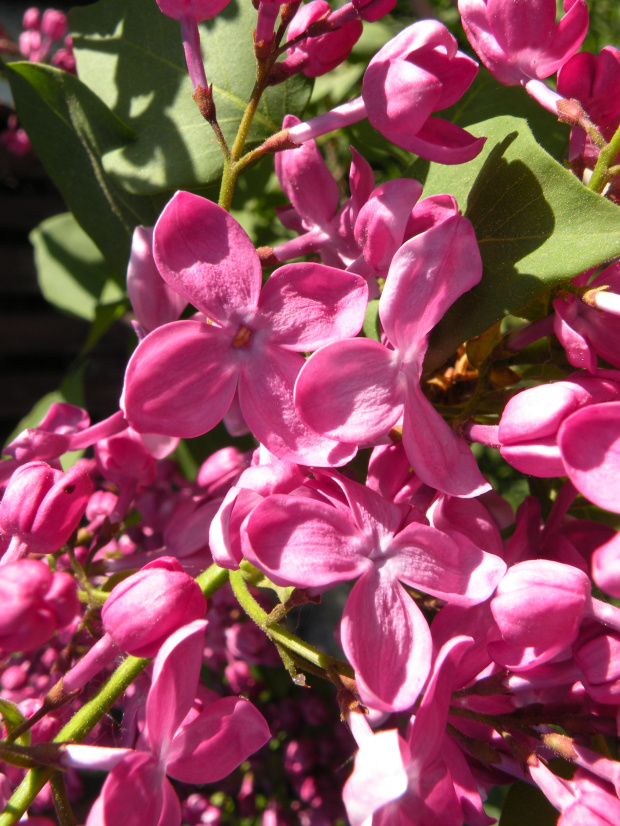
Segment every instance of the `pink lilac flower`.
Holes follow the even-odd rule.
[[[347,59],[354,45],[361,35],[364,26],[359,19],[354,19],[339,28],[322,35],[303,39],[287,50],[288,57],[281,63],[277,64],[278,72],[284,70],[288,74],[300,71],[309,77],[319,77],[331,71]],[[326,0],[312,0],[300,8],[289,25],[286,39],[290,41],[304,34],[310,25],[324,18],[330,13],[331,9]]]
[[[446,826],[461,826],[465,822],[480,826],[494,822],[484,812],[476,782],[462,754],[446,734],[445,729],[451,692],[460,660],[473,641],[468,637],[455,637],[444,645],[438,655],[420,706],[409,725],[406,741],[395,729],[358,735],[359,750],[356,755],[353,773],[345,785],[343,797],[351,826],[361,826],[371,823],[375,826],[433,826],[440,823]],[[355,735],[366,721],[354,721],[352,712],[349,717]]]
[[[141,570],[125,579],[113,588],[102,610],[102,619],[105,633],[88,652],[63,678],[64,691],[70,692],[80,688],[122,651],[138,657],[154,657],[166,640],[180,628],[202,618],[206,610],[206,601],[196,581],[185,573],[180,563],[172,557],[162,557],[144,566]]]
[[[574,278],[571,283],[575,286],[587,289],[582,298],[575,294],[567,293],[555,299],[553,305],[555,311],[554,324],[554,332],[565,349],[569,361],[574,367],[586,369],[595,374],[597,367],[597,357],[600,356],[615,367],[620,367],[620,326],[618,322],[618,311],[609,311],[605,309],[605,301],[611,301],[614,305],[619,302],[620,286],[620,262],[614,262],[591,280],[591,270]]]
[[[434,112],[447,108],[458,101],[470,86],[477,72],[477,63],[458,50],[456,40],[439,21],[425,20],[412,24],[387,43],[371,60],[364,76],[362,96],[310,121],[288,129],[288,138],[295,143],[302,143],[317,136],[368,117],[370,124],[392,142],[429,160],[449,164],[463,163],[477,157],[486,139],[477,139],[451,122],[432,116]]]
[[[11,651],[29,651],[39,647],[51,639],[58,629],[67,626],[78,616],[80,608],[75,581],[68,573],[53,573],[43,561],[25,559],[0,567],[0,649]]]
[[[599,370],[595,376],[584,374],[571,374],[566,380],[527,389],[510,399],[505,408],[496,434],[503,459],[522,472],[541,477],[563,476],[567,474],[567,467],[558,441],[560,430],[565,422],[575,413],[593,405],[599,410],[607,403],[612,403],[620,400],[620,372]],[[576,455],[580,454],[580,444],[570,445],[566,439],[565,445],[567,450]],[[591,437],[596,438],[595,434],[590,432]]]
[[[480,281],[482,266],[473,228],[467,219],[454,215],[406,242],[394,256],[379,304],[379,314],[387,345],[368,339],[347,340],[321,348],[304,365],[295,386],[295,403],[301,417],[319,434],[352,443],[371,443],[386,434],[403,415],[402,438],[406,453],[417,476],[430,487],[458,496],[473,496],[489,489],[468,446],[446,423],[423,394],[419,383],[430,332],[457,298]]]
[[[309,464],[344,464],[355,452],[355,446],[341,444],[312,432],[295,413],[292,395],[294,382],[305,360],[300,354],[345,337],[356,335],[362,326],[367,300],[367,286],[361,277],[317,264],[304,263],[285,266],[273,272],[261,292],[262,275],[259,258],[247,234],[229,214],[212,202],[181,191],[168,203],[155,229],[154,244],[155,260],[164,279],[205,315],[206,319],[173,322],[157,328],[140,343],[127,366],[123,403],[128,420],[137,431],[192,437],[209,431],[222,419],[232,402],[238,385],[241,413],[253,433],[272,453]]]
[[[566,98],[579,100],[592,123],[597,126],[607,140],[611,138],[617,127],[620,119],[620,52],[615,46],[605,46],[598,56],[585,51],[574,55],[559,69],[557,81],[558,92]],[[578,126],[572,126],[568,159],[572,161],[582,156],[587,166],[594,166],[600,150],[590,139],[584,129]]]
[[[360,696],[369,707],[390,711],[407,709],[414,703],[426,679],[430,665],[432,645],[427,622],[400,582],[458,605],[469,605],[488,599],[506,569],[501,558],[481,551],[465,538],[455,539],[432,527],[417,509],[392,504],[371,490],[334,473],[317,471],[317,499],[301,496],[273,494],[257,504],[245,523],[244,555],[278,584],[312,589],[316,593],[348,579],[358,578],[345,606],[341,628],[343,650],[354,667]]]
[[[87,826],[115,826],[120,823],[130,826],[181,826],[181,805],[166,775],[183,783],[195,784],[210,783],[222,779],[269,740],[270,732],[265,720],[249,701],[238,697],[219,698],[214,692],[203,689],[196,701],[202,657],[205,621],[197,620],[175,632],[162,647],[154,662],[152,682],[146,702],[146,726],[135,749],[98,749],[92,746],[67,746],[66,763],[83,767],[113,767],[87,819]]]
[[[556,1],[550,0],[459,0],[458,6],[465,31],[472,46],[485,65],[498,81],[506,85],[522,85],[544,106],[556,114],[556,101],[562,99],[541,81],[553,74],[577,52],[587,32],[589,19],[586,0],[564,0],[563,6],[566,13],[556,26]]]
[[[12,538],[10,544],[1,560],[0,565],[14,562],[29,553],[47,554],[56,552],[65,544],[80,522],[93,489],[93,484],[82,463],[78,463],[69,469],[66,474],[42,461],[25,463],[14,471],[0,504],[0,533]]]
[[[153,228],[138,226],[134,231],[127,273],[127,291],[140,328],[140,338],[161,325],[178,319],[187,303],[179,293],[169,287],[160,275],[155,263],[152,250],[153,236]]]

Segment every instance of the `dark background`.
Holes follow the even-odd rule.
[[[89,327],[85,321],[62,314],[44,300],[37,285],[32,249],[28,239],[29,232],[47,217],[67,211],[63,200],[33,153],[19,159],[0,145],[0,445],[4,444],[19,421],[43,395],[58,388],[86,339]],[[117,410],[124,369],[133,340],[133,333],[125,320],[114,325],[93,351],[85,376],[85,404],[94,422]],[[35,4],[22,0],[3,0],[0,4],[0,24],[15,40],[19,34],[24,11]],[[11,111],[9,86],[0,77],[0,130],[4,129]],[[88,4],[54,1],[49,6],[67,11],[71,6]]]

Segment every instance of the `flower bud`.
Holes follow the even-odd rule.
[[[582,619],[589,606],[590,592],[591,587],[589,578],[581,571],[571,566],[548,560],[529,560],[512,566],[498,586],[495,597],[491,600],[490,608],[505,641],[513,645],[543,649],[563,647],[571,644],[577,636]]]
[[[0,567],[0,648],[12,651],[26,651],[34,649],[46,643],[58,629],[70,624],[80,609],[75,582],[68,573],[52,573],[43,561],[25,559]]]
[[[57,551],[65,544],[80,522],[93,489],[93,485],[82,464],[78,463],[64,473],[51,467],[42,460],[21,465],[13,474],[0,504],[0,531],[18,538],[30,552],[45,554]]]
[[[617,705],[620,694],[620,633],[611,631],[605,634],[600,635],[581,644],[577,643],[574,648],[574,656],[577,664],[582,673],[582,681],[591,697],[598,702]]]
[[[102,619],[105,630],[119,648],[137,657],[153,657],[167,638],[176,630],[204,616],[206,609],[206,601],[199,587],[193,579],[185,573],[179,562],[171,557],[163,557],[143,567],[138,573],[127,578],[113,589],[102,610]]]
[[[35,30],[39,30],[41,23],[41,14],[38,8],[34,7],[30,7],[24,13],[22,24],[24,29]]]
[[[354,45],[362,34],[363,25],[359,19],[353,19],[334,31],[302,40],[288,50],[288,57],[283,63],[290,63],[309,77],[318,77],[331,71],[347,59]],[[327,16],[331,9],[326,0],[311,0],[311,2],[302,6],[291,22],[288,32],[288,39],[292,40],[304,34],[309,26]]]
[[[67,17],[63,12],[50,8],[43,13],[41,25],[41,31],[53,41],[59,41],[63,39],[67,31]]]
[[[228,4],[229,0],[157,0],[157,4],[163,14],[172,18],[178,20],[185,16],[192,18],[197,22],[213,18]]]

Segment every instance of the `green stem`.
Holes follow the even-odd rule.
[[[54,743],[73,742],[81,742],[139,675],[148,664],[151,659],[128,656],[118,667],[98,693],[80,708],[54,739]],[[37,795],[54,774],[54,768],[37,768],[29,771],[0,815],[0,826],[11,826],[20,820]],[[195,579],[207,599],[228,581],[229,571],[213,564]]]
[[[248,615],[271,640],[287,649],[317,667],[328,673],[335,670],[340,676],[350,680],[354,678],[354,672],[349,664],[328,655],[301,639],[286,629],[270,623],[269,616],[249,592],[242,570],[230,571],[230,580],[233,591],[240,605]]]
[[[619,126],[614,135],[605,148],[601,150],[594,170],[591,178],[588,184],[588,188],[600,194],[608,182],[610,175],[610,170],[617,156],[620,152],[620,128]]]
[[[229,574],[228,569],[222,568],[214,563],[195,579],[207,599],[228,582]]]
[[[57,770],[52,777],[50,783],[52,791],[55,809],[60,826],[76,826],[76,820],[71,807],[65,788],[64,775]]]
[[[54,743],[73,742],[81,742],[87,736],[97,723],[119,698],[142,671],[151,660],[144,658],[128,656],[111,676],[107,682],[93,698],[78,710],[69,722],[65,725],[54,739]],[[9,801],[0,816],[0,826],[12,826],[22,817],[37,795],[54,774],[54,768],[43,768],[30,770]]]

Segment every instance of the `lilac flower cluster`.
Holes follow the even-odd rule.
[[[465,389],[460,419],[448,422],[424,368],[432,332],[459,298],[480,284],[484,267],[474,227],[451,194],[424,196],[423,184],[406,177],[377,183],[369,162],[354,148],[345,200],[314,138],[364,118],[390,142],[431,162],[455,165],[477,158],[486,141],[435,115],[463,98],[479,68],[439,21],[415,22],[382,47],[366,69],[360,97],[305,123],[287,115],[282,130],[246,161],[276,150],[275,172],[289,203],[278,216],[295,237],[260,251],[230,211],[224,185],[220,204],[184,190],[172,195],[154,226],[135,228],[127,279],[138,344],[129,360],[118,412],[94,425],[83,408],[55,402],[38,426],[23,431],[2,450],[0,514],[0,713],[4,721],[0,826],[15,822],[30,805],[38,812],[85,796],[77,770],[106,772],[104,783],[85,808],[85,826],[181,826],[252,818],[263,826],[350,824],[354,826],[485,826],[493,822],[484,805],[491,788],[520,780],[539,787],[559,813],[559,826],[616,824],[620,815],[620,763],[600,748],[601,737],[617,738],[620,682],[620,588],[620,535],[609,524],[620,511],[619,263],[605,263],[564,283],[547,316],[497,339],[488,362],[553,334],[571,366],[560,380],[530,385],[497,379],[494,410],[481,407],[475,386]],[[554,0],[459,0],[464,29],[480,58],[501,84],[518,85],[572,126],[569,162],[581,179],[614,144],[619,112],[609,101],[619,82],[617,52],[610,47],[598,58],[576,54],[588,27],[586,0],[564,0],[565,14],[556,26]],[[290,4],[259,0],[255,38],[259,90],[301,72],[316,78],[345,61],[364,26],[391,11],[391,0],[353,1],[332,12],[324,0]],[[198,23],[222,12],[226,0],[156,0],[163,13],[179,21],[195,100],[225,151],[224,179],[233,187],[236,160],[219,127],[202,59]],[[528,495],[516,510],[491,487],[470,445],[495,447],[508,467],[539,480],[555,480],[544,503]],[[232,435],[252,434],[256,448],[248,454],[227,446],[209,456],[190,482],[172,457],[181,440],[204,435],[223,421]],[[331,589],[342,597],[341,613],[320,644],[334,632],[344,660],[307,642],[285,618],[313,609]],[[29,57],[65,36],[65,22],[48,10],[41,19],[30,9],[22,49]],[[305,693],[306,681],[322,677],[336,689],[331,695]],[[361,335],[372,303],[376,304],[377,336]],[[269,683],[281,663],[291,677],[285,691]],[[553,756],[572,765],[571,777],[553,773]],[[435,383],[443,388],[458,369],[454,358]],[[611,198],[618,169],[613,157],[606,170]],[[482,387],[482,362],[466,368]],[[557,92],[542,82],[559,70]],[[584,501],[597,518],[583,518]]]

